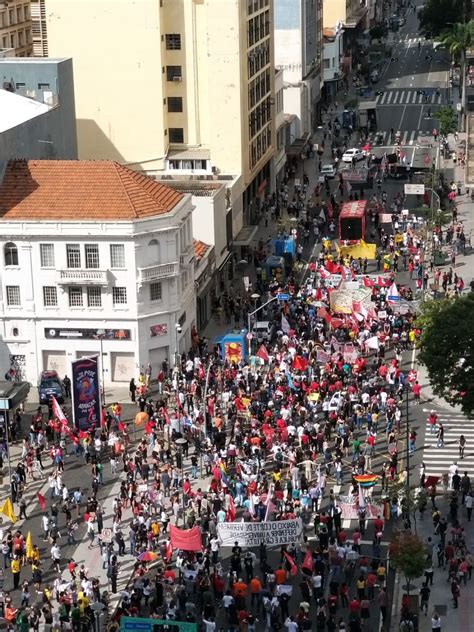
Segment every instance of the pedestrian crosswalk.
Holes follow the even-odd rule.
[[[400,131],[401,146],[412,146],[416,145],[417,138],[420,133],[419,130],[407,130],[403,131]],[[395,144],[394,138],[391,135],[390,131],[380,131],[378,133],[381,140],[378,144],[382,146],[394,146]]]
[[[460,413],[441,412],[438,416],[438,421],[444,426],[444,446],[438,447],[438,440],[435,433],[432,433],[427,423],[424,438],[423,461],[426,467],[426,475],[434,475],[441,476],[448,472],[450,465],[456,462],[461,476],[465,470],[470,477],[474,477],[474,423]],[[459,437],[464,434],[466,442],[464,458],[460,458],[459,449]]]
[[[375,102],[380,106],[420,105],[438,105],[442,103],[442,96],[441,91],[437,91],[432,89],[404,89],[390,90],[390,89],[376,95]]]

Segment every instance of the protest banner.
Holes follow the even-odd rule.
[[[234,546],[236,541],[239,546],[248,547],[257,547],[263,542],[268,546],[277,546],[288,544],[294,544],[298,542],[302,528],[300,519],[293,519],[289,520],[260,522],[226,522],[218,524],[218,536],[221,546]]]

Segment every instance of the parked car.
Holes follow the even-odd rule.
[[[64,391],[61,380],[57,372],[52,370],[47,371],[43,371],[40,375],[38,383],[38,392],[40,404],[48,404],[53,396],[54,396],[60,405],[64,402]]]
[[[274,324],[270,321],[257,321],[254,326],[252,330],[254,336],[259,343],[267,343],[272,341],[276,333],[276,329]]]
[[[352,162],[353,158],[355,158],[356,162],[362,160],[366,157],[366,153],[364,150],[357,148],[353,148],[348,150],[343,154],[342,159],[343,162],[350,163]]]
[[[335,165],[333,163],[329,164],[326,164],[322,166],[320,173],[320,178],[319,176],[320,181],[324,182],[326,177],[330,178],[334,178],[336,174],[336,169]]]

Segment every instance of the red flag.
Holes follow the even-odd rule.
[[[229,522],[233,522],[235,519],[236,515],[236,511],[234,502],[232,497],[229,493],[229,506],[226,515],[226,521]]]
[[[363,278],[363,283],[365,287],[370,287],[368,288],[374,287],[375,283],[374,280],[366,277]]]
[[[173,548],[170,540],[167,545],[166,550],[165,559],[167,563],[168,563],[172,556],[173,550]]]
[[[306,359],[300,356],[296,356],[293,361],[292,366],[293,370],[304,371],[306,368],[308,363]]]
[[[202,549],[201,535],[198,525],[188,530],[181,529],[173,525],[169,525],[170,535],[170,541],[173,548],[188,551],[201,551]]]
[[[290,573],[293,577],[296,576],[297,572],[297,567],[293,558],[285,551],[284,550],[284,555],[286,559],[290,566]]]
[[[262,344],[258,350],[256,356],[263,360],[264,362],[268,362],[269,360],[269,356],[267,351],[265,345]]]
[[[62,424],[68,425],[68,421],[65,415],[55,397],[56,396],[52,396],[51,400],[52,402],[52,409],[54,417],[59,420]]]
[[[45,498],[41,493],[37,492],[37,499],[41,509],[43,510],[47,507],[46,506]]]
[[[304,569],[311,573],[313,572],[313,566],[314,566],[313,562],[312,553],[310,549],[308,549],[303,560],[302,567],[302,569]]]

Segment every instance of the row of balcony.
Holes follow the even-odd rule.
[[[108,270],[86,269],[62,269],[58,271],[58,284],[69,285],[81,285],[86,284],[90,285],[107,286],[110,282]],[[138,269],[138,282],[142,283],[158,281],[168,278],[178,276],[180,269],[180,264],[176,262],[167,263],[150,266]]]

